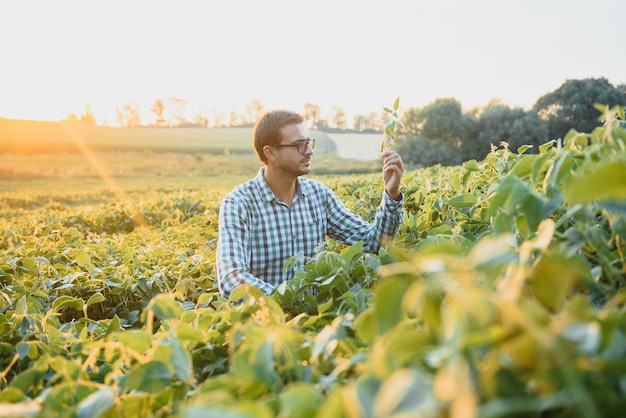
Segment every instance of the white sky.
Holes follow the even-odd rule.
[[[0,117],[58,120],[72,113],[80,114],[89,103],[100,123],[106,114],[108,123],[115,124],[115,108],[136,100],[147,114],[154,100],[174,96],[187,100],[190,113],[218,111],[227,114],[232,108],[241,113],[252,99],[260,99],[267,108],[283,107],[301,111],[305,102],[319,105],[326,114],[334,104],[343,107],[348,115],[379,111],[399,96],[402,108],[423,106],[440,97],[456,97],[466,109],[484,105],[496,96],[511,106],[529,107],[542,95],[559,87],[567,78],[606,77],[614,85],[626,83],[626,51],[623,40],[625,7],[622,0],[413,0],[323,0],[115,1],[19,1],[0,2]]]

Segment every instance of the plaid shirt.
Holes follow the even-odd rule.
[[[302,268],[306,260],[314,255],[327,236],[341,243],[352,244],[363,241],[365,252],[378,252],[382,236],[394,237],[403,219],[403,200],[395,201],[386,193],[371,225],[348,210],[328,187],[317,181],[298,177],[297,190],[291,208],[274,195],[264,177],[264,168],[261,168],[257,176],[236,188],[223,199],[219,215],[219,236],[216,259],[218,283],[221,294],[228,296],[233,288],[242,284],[254,285],[269,295],[281,283],[292,278],[296,270]],[[295,269],[284,270],[285,261],[297,255]]]

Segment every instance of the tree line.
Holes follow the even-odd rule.
[[[605,78],[568,79],[559,88],[540,97],[531,109],[512,108],[495,99],[485,107],[472,109],[464,113],[460,102],[453,98],[441,98],[422,108],[411,108],[404,111],[401,117],[404,127],[396,145],[398,151],[406,163],[413,166],[454,165],[472,159],[482,160],[490,151],[492,146],[499,146],[504,140],[511,150],[516,150],[523,145],[531,145],[529,152],[537,152],[539,146],[553,139],[563,139],[571,128],[579,132],[590,132],[601,123],[599,119],[601,114],[595,105],[599,104],[611,107],[617,105],[626,106],[626,84],[614,86]]]
[[[406,163],[412,166],[455,165],[470,159],[483,159],[493,147],[505,141],[513,151],[523,145],[531,145],[530,152],[536,151],[540,145],[554,139],[563,138],[571,128],[581,132],[591,132],[599,123],[600,112],[595,108],[595,104],[626,106],[626,84],[614,86],[605,78],[568,79],[559,88],[540,97],[530,110],[517,107],[510,107],[497,99],[492,100],[487,106],[464,111],[461,103],[456,98],[441,98],[421,108],[409,108],[403,111],[400,118],[405,127],[398,134],[396,146]],[[215,111],[211,114],[201,113],[192,118],[187,117],[187,100],[175,97],[154,100],[150,110],[154,117],[150,123],[142,123],[139,103],[133,102],[116,109],[116,121],[119,126],[126,127],[152,126],[157,127],[235,127],[250,126],[267,110],[260,99],[255,99],[248,103],[244,113],[238,113],[233,110],[228,115]],[[333,106],[328,117],[323,116],[320,106],[310,103],[304,103],[302,112],[311,128],[329,132],[353,132],[382,133],[384,126],[390,119],[389,113],[382,111],[355,115],[350,123],[342,106]],[[66,120],[71,122],[93,124],[97,122],[88,104],[81,116],[70,114]]]
[[[136,102],[131,102],[115,109],[115,121],[117,126],[122,127],[238,127],[254,126],[255,121],[267,110],[260,99],[255,99],[248,103],[244,112],[240,113],[232,110],[227,114],[214,110],[210,113],[200,112],[190,119],[187,109],[187,100],[176,97],[170,97],[166,99],[155,99],[150,108],[150,113],[152,117],[149,122],[142,120],[142,112],[141,105]],[[312,129],[327,131],[379,132],[389,118],[383,111],[355,115],[350,123],[343,108],[339,106],[332,106],[330,117],[324,117],[320,106],[310,103],[304,103],[302,112]],[[86,105],[84,112],[80,115],[69,114],[65,120],[66,122],[96,125],[96,120],[90,105]]]

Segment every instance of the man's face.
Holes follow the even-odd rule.
[[[281,135],[282,139],[279,147],[275,147],[277,154],[276,164],[277,168],[294,175],[298,176],[307,174],[311,171],[310,164],[311,158],[313,154],[313,142],[306,143],[310,138],[309,133],[304,123],[285,125],[281,130]]]

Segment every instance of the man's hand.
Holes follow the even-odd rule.
[[[382,155],[384,163],[382,171],[383,179],[385,183],[385,188],[390,197],[395,200],[401,200],[400,188],[401,178],[404,171],[404,165],[402,159],[399,154],[394,151],[384,151]]]

